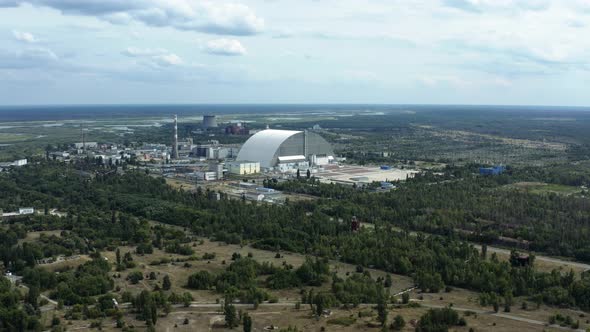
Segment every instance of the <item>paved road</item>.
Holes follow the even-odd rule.
[[[53,310],[57,307],[58,304],[59,303],[42,294],[40,294],[40,298],[47,300],[50,303],[46,305],[39,308],[42,311],[40,312],[45,312]],[[23,284],[22,284],[18,286],[24,289],[28,292],[29,291],[29,287]]]
[[[418,288],[416,287],[412,287],[408,288],[392,295],[392,296],[396,297],[401,295],[405,293],[409,293],[415,290],[416,289]]]

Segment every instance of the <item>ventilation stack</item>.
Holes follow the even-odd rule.
[[[173,159],[177,159],[179,158],[178,153],[178,124],[177,115],[174,115],[174,144],[172,153],[172,157]]]

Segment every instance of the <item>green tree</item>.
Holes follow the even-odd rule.
[[[31,286],[27,295],[26,302],[32,305],[35,309],[38,308],[38,298],[40,294],[40,291],[38,286]]]
[[[148,325],[151,324],[155,325],[158,317],[157,312],[157,304],[154,299],[152,295],[146,290],[144,290],[134,299],[133,304],[136,309],[139,313],[139,319],[145,320]]]
[[[169,277],[167,274],[163,279],[163,286],[162,286],[164,290],[170,290],[171,286],[171,282]]]
[[[247,313],[243,315],[242,323],[243,325],[243,332],[251,332],[252,330],[252,319]]]
[[[410,294],[407,292],[406,292],[402,294],[402,303],[404,304],[408,304],[410,300]]]
[[[227,302],[225,302],[224,307],[224,314],[225,318],[226,326],[232,329],[237,326],[238,326],[238,320],[235,307],[231,303]]]
[[[315,310],[315,315],[320,318],[322,314],[323,315],[325,309],[330,306],[330,303],[326,294],[322,293],[318,293],[317,296],[316,294],[313,301]]]
[[[392,280],[391,275],[387,274],[385,278],[384,285],[384,287],[389,288],[392,286]]]
[[[406,323],[404,319],[401,315],[396,315],[391,325],[391,328],[394,330],[399,331],[403,329],[405,327]]]
[[[189,276],[187,285],[189,288],[201,290],[208,290],[213,284],[214,280],[214,276],[207,271],[203,270]]]
[[[143,274],[141,271],[133,271],[128,274],[127,278],[132,284],[136,284],[140,281],[144,279]]]
[[[121,257],[120,250],[121,249],[117,248],[116,253],[116,258],[117,270],[121,270]]]
[[[377,303],[377,307],[378,319],[381,324],[381,326],[385,326],[386,322],[387,322],[388,312],[386,297],[382,290],[381,289],[381,294],[379,294]]]

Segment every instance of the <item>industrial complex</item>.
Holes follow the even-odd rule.
[[[215,192],[223,192],[230,196],[251,200],[273,202],[282,202],[282,193],[263,187],[262,182],[267,179],[275,179],[281,181],[303,174],[327,183],[336,183],[362,186],[374,183],[381,183],[380,188],[389,189],[394,187],[389,181],[403,180],[414,175],[415,171],[388,167],[351,165],[343,163],[344,159],[337,157],[331,144],[322,137],[323,131],[319,126],[301,130],[265,129],[250,128],[245,122],[220,122],[215,115],[204,115],[202,124],[188,135],[186,130],[182,131],[184,137],[179,137],[179,118],[175,115],[171,118],[170,144],[158,142],[135,144],[123,146],[112,143],[87,142],[86,133],[82,127],[82,142],[72,143],[70,149],[62,151],[52,151],[47,153],[47,158],[58,161],[71,162],[81,159],[92,160],[109,168],[129,168],[144,169],[155,176],[162,176],[182,187],[193,188],[205,186]],[[239,143],[219,143],[223,141]]]

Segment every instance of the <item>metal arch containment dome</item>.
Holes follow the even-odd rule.
[[[303,131],[280,130],[269,129],[258,132],[247,140],[239,151],[237,159],[239,161],[256,161],[260,162],[261,167],[272,167],[274,159],[276,158],[276,154],[282,144],[289,138],[302,132]]]

